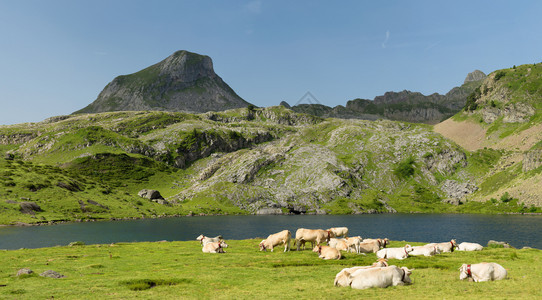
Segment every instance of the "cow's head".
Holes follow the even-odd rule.
[[[196,240],[201,241],[202,241],[205,236],[202,234],[200,234],[196,239]]]
[[[379,259],[378,259],[376,263],[373,264],[374,267],[385,267],[389,266],[387,262],[387,259],[381,258]]]
[[[460,273],[460,277],[459,275],[460,280],[464,280],[464,279],[468,278],[467,268],[467,264],[463,264],[459,269]]]
[[[406,244],[404,248],[406,253],[408,254],[409,253],[413,251],[415,249],[413,248],[412,247],[412,246],[408,244]]]
[[[402,281],[406,284],[411,284],[412,282],[409,276],[413,273],[411,272],[415,269],[411,269],[411,270],[406,267],[402,267],[401,269],[402,269],[404,273],[403,272]]]
[[[225,248],[229,247],[229,245],[222,241],[220,242],[219,243],[219,244],[221,248]]]
[[[265,238],[264,241],[263,239],[259,245],[260,251],[266,251],[266,248],[264,242],[265,242]]]

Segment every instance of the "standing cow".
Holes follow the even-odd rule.
[[[346,238],[348,237],[348,233],[349,231],[347,227],[332,227],[334,228],[329,228],[328,231],[332,231],[336,238],[337,237],[342,237]]]
[[[283,230],[281,232],[269,235],[267,239],[261,240],[263,241],[259,244],[260,250],[261,251],[265,251],[269,249],[273,252],[274,247],[283,244],[285,245],[284,252],[289,251],[290,249],[291,232],[288,230]]]
[[[323,242],[328,243],[330,239],[335,237],[332,231],[327,231],[320,229],[309,229],[299,228],[296,232],[295,243],[299,252],[302,244],[304,251],[306,242],[311,242],[311,246],[314,247],[314,244],[319,245]]]

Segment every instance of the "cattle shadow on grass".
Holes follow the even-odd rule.
[[[139,291],[146,290],[150,289],[154,287],[163,285],[170,286],[184,283],[185,284],[189,284],[193,280],[184,278],[182,279],[137,279],[127,280],[119,282],[120,285],[125,286],[129,289],[133,291]]]

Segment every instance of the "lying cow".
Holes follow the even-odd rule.
[[[379,251],[380,249],[380,242],[376,240],[370,241],[363,240],[363,242],[360,242],[359,247],[359,252],[357,253],[375,253]]]
[[[306,242],[311,242],[311,246],[315,247],[314,244],[319,245],[325,241],[327,244],[331,238],[335,237],[332,231],[327,231],[320,229],[310,229],[298,228],[296,234],[295,243],[299,252],[300,250],[300,245],[302,245],[304,251]]]
[[[502,266],[496,263],[480,263],[478,264],[470,264],[472,265],[463,264],[460,268],[460,280],[465,280],[463,279],[470,278],[476,282],[499,280],[506,278],[508,272]]]
[[[479,251],[483,250],[483,246],[477,243],[462,242],[457,246],[457,250],[460,251]]]
[[[380,267],[386,267],[388,266],[387,261],[386,259],[379,259],[378,261],[369,266],[360,266],[348,268],[343,269],[336,275],[334,283],[335,286],[345,287],[350,285],[351,281],[351,279],[350,275],[356,271],[362,269],[366,269]]]
[[[391,286],[410,284],[412,282],[409,276],[413,273],[406,267],[389,266],[387,267],[363,269],[355,271],[354,273],[350,275],[351,279],[350,286],[356,289],[365,289],[375,287],[385,288]]]
[[[340,251],[335,248],[328,246],[327,246],[318,245],[314,247],[313,252],[318,252],[319,256],[319,258],[326,260],[333,259],[341,259],[341,255]]]
[[[431,243],[426,245],[436,245],[438,250],[442,253],[447,252],[453,252],[455,247],[457,247],[457,244],[454,238],[450,242],[436,243]]]
[[[378,242],[379,248],[380,249],[385,248],[388,244],[389,246],[389,239],[387,238],[382,239],[378,238],[379,239],[364,239],[363,242],[370,242],[374,241]]]
[[[349,231],[347,227],[336,227],[332,228],[329,228],[328,231],[332,231],[336,238],[337,237],[344,237],[344,238],[348,237],[348,233]]]
[[[260,250],[261,251],[267,251],[267,249],[270,249],[272,253],[274,248],[274,247],[283,244],[285,245],[284,252],[289,251],[290,249],[291,232],[288,230],[284,230],[280,232],[273,234],[270,235],[259,244]]]
[[[219,242],[211,242],[204,245],[202,249],[202,252],[207,253],[224,253],[226,252],[222,249],[225,248],[229,247],[228,246],[225,242],[221,241]]]
[[[408,257],[410,252],[414,251],[413,250],[411,246],[408,244],[401,248],[386,248],[379,250],[376,254],[377,258],[393,259],[397,259],[402,260]]]
[[[426,245],[422,246],[416,246],[412,247],[413,250],[408,254],[411,256],[421,256],[421,255],[429,257],[429,256],[433,256],[440,253],[437,246],[435,245]]]
[[[214,237],[207,237],[202,234],[195,239],[199,241],[200,241],[201,246],[203,246],[207,244],[207,243],[223,241],[223,239],[221,235]]]

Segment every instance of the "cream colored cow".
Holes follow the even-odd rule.
[[[269,248],[273,253],[273,248],[276,246],[283,244],[285,245],[284,252],[289,251],[290,249],[291,232],[288,230],[283,230],[283,231],[273,234],[270,235],[259,244],[260,250],[261,251],[265,251]]]

